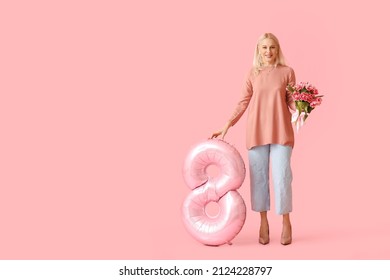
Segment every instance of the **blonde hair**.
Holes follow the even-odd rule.
[[[275,35],[271,33],[265,33],[261,36],[260,36],[257,42],[254,54],[253,63],[253,67],[255,75],[258,75],[260,71],[263,64],[260,53],[260,46],[261,42],[265,39],[271,39],[275,42],[277,50],[276,65],[286,65],[285,59],[280,46],[279,41]]]

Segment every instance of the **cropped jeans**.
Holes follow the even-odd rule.
[[[251,205],[253,211],[261,212],[270,210],[269,169],[271,162],[271,169],[274,188],[275,202],[275,212],[280,215],[286,214],[292,211],[292,172],[290,162],[293,147],[276,144],[267,144],[269,145],[255,146],[248,151],[250,172],[251,198]]]

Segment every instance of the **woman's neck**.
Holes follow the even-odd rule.
[[[261,67],[275,67],[278,65],[276,64],[265,64],[261,65]]]

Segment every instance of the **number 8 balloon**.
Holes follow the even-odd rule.
[[[210,139],[199,144],[191,149],[185,160],[183,171],[183,177],[188,187],[193,190],[187,197],[184,202],[182,208],[182,217],[186,228],[193,237],[200,242],[207,245],[221,245],[226,243],[231,244],[231,240],[240,232],[245,222],[246,216],[246,207],[244,201],[241,196],[236,190],[240,187],[244,180],[245,176],[245,166],[242,158],[237,150],[225,141],[218,139]],[[208,215],[206,208],[207,204],[214,201],[219,205],[219,213],[215,216]],[[221,172],[216,176],[208,175],[207,168],[212,165],[217,166]]]

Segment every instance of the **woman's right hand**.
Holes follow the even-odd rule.
[[[222,139],[223,140],[228,130],[231,126],[230,122],[228,122],[221,130],[214,132],[210,138],[210,139],[218,137],[220,134]]]

